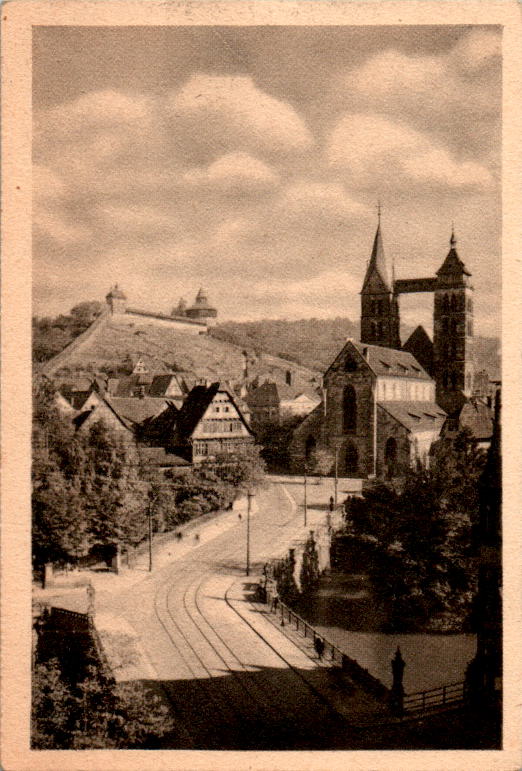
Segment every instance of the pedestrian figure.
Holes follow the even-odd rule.
[[[334,508],[334,500],[333,496],[330,496],[329,503],[329,508],[330,512],[333,512]]]
[[[320,660],[321,660],[324,652],[324,642],[321,638],[317,637],[314,637],[314,648],[316,652],[319,659]]]
[[[240,513],[238,513],[238,516],[239,520],[242,520],[242,514]]]
[[[279,600],[277,594],[275,594],[272,599],[272,610],[274,613],[277,612],[278,604]]]
[[[200,538],[199,533],[196,533],[194,536],[194,540],[197,544],[199,542]]]

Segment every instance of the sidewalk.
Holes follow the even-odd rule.
[[[390,719],[390,714],[385,704],[362,688],[338,668],[325,659],[319,660],[313,646],[312,639],[304,638],[287,623],[282,627],[278,616],[270,612],[267,605],[251,600],[248,596],[250,589],[249,585],[256,578],[246,579],[242,578],[237,580],[229,589],[226,594],[227,601],[246,624],[250,627],[284,658],[289,666],[297,670],[313,689],[350,723],[354,725]]]
[[[59,574],[51,586],[45,589],[38,585],[33,584],[32,595],[35,601],[54,605],[79,612],[86,612],[88,605],[86,591],[87,585],[92,585],[97,593],[108,592],[112,595],[125,590],[147,579],[150,574],[148,548],[146,544],[136,554],[133,567],[122,566],[118,575],[110,570],[73,570],[66,574]],[[241,498],[236,501],[232,510],[207,517],[205,521],[200,518],[179,526],[176,530],[183,533],[182,541],[178,541],[174,532],[157,534],[153,542],[153,571],[160,569],[172,561],[180,559],[232,527],[238,524],[239,514],[246,516],[247,498]],[[256,515],[258,508],[254,498],[251,505],[251,517]],[[194,539],[197,532],[199,540]]]

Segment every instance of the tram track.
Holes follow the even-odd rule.
[[[255,727],[260,726],[266,742],[272,738],[271,731],[277,734],[276,741],[282,745],[282,736],[288,737],[300,721],[302,704],[306,704],[308,721],[312,711],[318,708],[337,724],[347,725],[345,720],[313,685],[241,614],[230,600],[229,594],[238,577],[232,581],[224,592],[223,599],[228,609],[269,648],[285,666],[279,670],[269,667],[270,675],[263,675],[262,668],[253,669],[243,655],[206,612],[202,595],[209,581],[223,574],[222,570],[200,574],[202,564],[194,561],[179,581],[179,563],[158,587],[154,596],[154,614],[170,643],[173,652],[187,675],[187,680],[164,681],[163,688],[177,718],[190,738],[190,747],[194,749],[257,749]],[[223,557],[221,544],[207,544],[202,562],[209,566]],[[242,549],[235,547],[226,551],[227,559],[241,561]],[[285,684],[285,693],[270,678]],[[294,686],[288,685],[289,672],[295,680]],[[190,706],[185,702],[190,697],[193,702]],[[310,710],[311,703],[318,705]]]

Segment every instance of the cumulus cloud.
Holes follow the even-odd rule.
[[[176,132],[179,144],[189,139],[191,145],[197,145],[202,153],[209,157],[215,157],[216,152],[225,149],[252,151],[264,150],[269,153],[302,151],[312,147],[313,139],[304,121],[290,104],[274,97],[259,89],[250,76],[234,76],[199,73],[191,76],[184,86],[168,99],[167,108],[170,115],[172,130]]]
[[[98,207],[97,214],[106,227],[118,233],[124,232],[127,236],[132,233],[144,235],[148,234],[152,238],[160,234],[165,235],[165,232],[178,232],[182,229],[179,218],[171,212],[165,212],[151,206],[137,205],[125,205],[107,204],[102,207]]]
[[[348,195],[343,184],[336,182],[324,182],[300,180],[289,184],[283,192],[278,202],[279,209],[290,215],[336,218],[352,218],[367,214],[368,210],[365,206]]]
[[[452,157],[448,150],[427,135],[408,126],[382,117],[376,114],[345,114],[333,129],[327,145],[327,158],[330,165],[347,171],[349,183],[356,187],[370,186],[380,189],[400,188],[409,185],[443,185],[450,188],[487,187],[491,182],[491,176],[486,168],[476,163],[458,161]]]
[[[197,168],[189,169],[183,176],[183,180],[193,185],[207,185],[225,191],[235,192],[252,190],[256,191],[273,188],[279,182],[279,174],[265,163],[244,152],[233,152],[222,156],[205,168]]]
[[[488,31],[487,30],[472,30],[464,37],[459,40],[456,45],[453,52],[453,60],[465,70],[473,73],[486,67],[499,60],[501,56],[501,34],[499,30],[495,31]]]
[[[427,132],[463,155],[471,156],[481,154],[486,158],[491,145],[491,133],[499,123],[501,106],[500,99],[499,59],[501,40],[501,31],[472,30],[457,40],[453,48],[444,50],[439,54],[406,53],[396,48],[389,48],[369,56],[362,64],[347,71],[334,79],[331,98],[350,112],[376,112],[409,124],[414,128]]]

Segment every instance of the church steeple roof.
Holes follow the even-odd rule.
[[[363,285],[363,291],[366,286],[370,278],[373,274],[377,273],[383,283],[386,290],[391,291],[391,286],[388,273],[384,251],[381,229],[381,207],[379,203],[378,208],[378,222],[373,244],[371,255]]]
[[[442,265],[436,273],[437,276],[460,275],[464,274],[471,277],[471,273],[469,272],[457,253],[456,247],[457,239],[456,239],[453,226],[450,239],[450,249]]]

